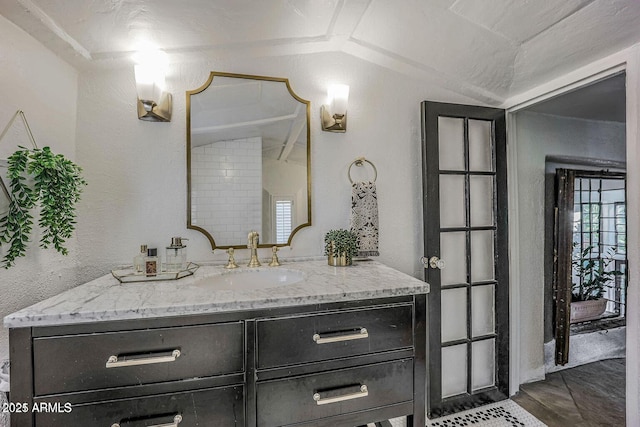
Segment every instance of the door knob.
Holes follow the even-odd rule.
[[[424,268],[429,267],[433,269],[444,269],[445,265],[445,261],[440,259],[436,256],[432,256],[431,258],[427,258],[423,256],[420,260],[425,266],[426,267]]]

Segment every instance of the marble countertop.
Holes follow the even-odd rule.
[[[109,274],[74,288],[4,317],[4,326],[8,328],[61,325],[99,321],[124,320],[245,310],[380,298],[429,292],[429,284],[375,261],[358,261],[349,267],[330,267],[325,260],[288,262],[279,267],[260,267],[252,269],[244,267],[229,271],[220,266],[201,266],[194,275],[178,280],[128,283],[121,283]],[[270,270],[274,269],[292,270],[303,273],[304,278],[300,282],[284,286],[245,290],[220,290],[197,283],[202,278],[248,270]]]

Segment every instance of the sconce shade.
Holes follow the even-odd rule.
[[[160,93],[165,89],[165,81],[164,72],[161,70],[155,69],[151,66],[138,64],[134,68],[137,92],[140,99],[148,100],[153,99],[159,99]]]
[[[166,53],[158,50],[153,51],[145,51],[137,53],[135,58],[138,63],[134,66],[137,93],[138,97],[137,103],[138,119],[146,121],[154,121],[167,122],[171,120],[172,102],[172,97],[170,93],[165,92],[165,76],[167,65]]]
[[[328,90],[328,105],[322,105],[321,110],[321,114],[322,130],[327,131],[344,133],[346,130],[347,109],[349,93],[349,85],[337,84],[335,85],[331,85]]]
[[[345,115],[347,108],[349,93],[349,86],[342,84],[337,84],[329,87],[328,94],[330,102],[330,106],[331,110],[334,114],[338,114]]]

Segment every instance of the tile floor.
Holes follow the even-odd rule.
[[[427,420],[427,427],[544,427],[544,424],[511,400],[505,400],[473,409],[431,420]]]
[[[625,426],[625,359],[610,359],[584,365],[569,369],[548,374],[544,381],[521,385],[519,394],[511,398],[517,403],[549,427],[586,427],[607,426],[618,427]]]

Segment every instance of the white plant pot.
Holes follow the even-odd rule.
[[[571,306],[570,323],[575,323],[597,319],[603,314],[606,308],[607,301],[604,297],[596,300],[580,301],[572,302]]]

